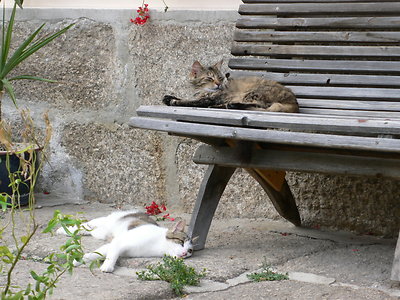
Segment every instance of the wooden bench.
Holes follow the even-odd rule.
[[[291,88],[297,95],[301,113],[294,114],[157,106],[141,106],[137,111],[138,116],[130,119],[130,125],[134,127],[162,131],[199,140],[204,143],[197,149],[193,160],[197,163],[209,165],[200,188],[189,228],[191,236],[199,236],[197,249],[203,248],[214,213],[225,187],[236,168],[245,168],[263,187],[280,215],[297,226],[301,225],[300,217],[293,196],[285,179],[285,171],[298,171],[400,178],[400,1],[340,0],[244,0],[239,9],[240,17],[237,22],[232,53],[235,57],[228,61],[232,76],[260,76],[277,81]],[[400,281],[400,243],[398,240],[391,280]]]

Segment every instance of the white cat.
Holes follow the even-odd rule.
[[[82,224],[83,229],[80,233],[84,235],[91,235],[97,239],[107,240],[112,239],[110,243],[105,244],[93,252],[85,254],[83,259],[86,264],[102,256],[106,257],[100,269],[102,272],[113,272],[116,262],[120,256],[131,257],[160,257],[167,255],[184,258],[190,257],[193,252],[193,247],[192,242],[184,232],[185,221],[178,221],[172,229],[161,227],[150,217],[144,213],[133,210],[131,211],[120,211],[112,213],[107,216],[94,219],[86,223]],[[62,227],[57,230],[58,234],[69,235]],[[69,231],[75,231],[77,227],[69,227]]]

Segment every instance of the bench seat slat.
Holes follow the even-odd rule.
[[[333,109],[352,110],[356,110],[373,111],[380,112],[383,116],[387,112],[400,112],[400,103],[398,102],[371,101],[349,100],[344,100],[336,99],[332,100],[328,99],[309,99],[297,98],[300,107],[317,108]]]
[[[371,99],[378,100],[400,100],[400,89],[370,88],[364,88],[342,87],[332,87],[326,86],[322,87],[308,86],[294,86],[286,85],[295,93],[298,98],[302,97],[313,98],[318,97],[340,99],[362,99],[367,100]]]
[[[187,136],[213,137],[216,138],[241,140],[268,143],[315,147],[319,147],[337,149],[345,149],[399,153],[400,151],[400,139],[348,136],[313,133],[295,132],[275,130],[262,130],[258,129],[224,126],[218,126],[206,124],[178,122],[174,121],[154,119],[145,117],[134,117],[130,119],[129,124],[134,127],[167,132]]]
[[[348,110],[336,109],[328,108],[330,109],[316,108],[300,107],[300,113],[304,114],[303,113],[315,115],[320,115],[324,116],[328,115],[344,117],[349,116],[357,117],[362,118],[378,118],[383,116],[382,112],[380,111],[375,111],[353,110]],[[388,118],[400,118],[400,113],[398,112],[386,112],[385,111],[384,116]]]
[[[194,122],[212,124],[250,127],[257,128],[283,128],[295,131],[309,130],[331,132],[338,132],[366,134],[389,134],[400,135],[400,119],[391,120],[387,119],[344,118],[334,117],[324,118],[301,114],[275,113],[262,112],[250,113],[242,111],[213,109],[205,109],[177,107],[149,106],[151,107],[142,107],[137,111],[140,116],[169,119],[181,121]]]
[[[207,110],[220,113],[228,112],[236,114],[241,114],[260,115],[271,114],[278,115],[287,116],[287,113],[271,112],[256,111],[248,110],[244,111],[240,110],[225,110],[210,108],[184,107],[168,107],[161,105],[153,105],[149,106],[143,105],[137,109],[138,116],[155,117],[167,118],[173,119],[177,119],[173,117],[176,112],[181,113],[184,109],[185,113],[190,113],[191,110]],[[328,113],[324,115],[302,114],[302,117],[307,118],[311,117],[326,118],[339,118],[336,116],[332,116]],[[381,111],[375,111],[381,115],[370,119],[382,120],[391,119],[400,119],[397,117],[387,118],[386,113],[391,113],[386,111],[383,116]],[[366,110],[358,110],[359,115],[345,116],[340,116],[340,118],[350,118],[352,119],[362,117]],[[320,100],[316,99],[297,99],[304,104],[304,101],[331,101],[324,99]],[[333,106],[326,106],[330,109]],[[295,116],[299,117],[299,114],[295,114]],[[400,113],[394,112],[398,115]],[[323,108],[323,106],[318,106]],[[318,107],[317,105],[313,106]],[[308,107],[312,107],[311,105]]]
[[[313,18],[281,18],[253,16],[243,16],[237,20],[236,25],[237,28],[269,29],[285,29],[302,28],[325,29],[371,29],[375,30],[392,29],[400,29],[399,18],[397,17],[330,17],[321,18],[317,17]]]
[[[389,3],[376,1],[377,2],[361,3],[356,4],[352,3],[308,3],[286,3],[242,4],[239,8],[239,13],[242,15],[252,14],[269,15],[286,15],[290,14],[303,15],[326,14],[326,15],[339,14],[371,14],[375,15],[389,13],[400,13],[400,3],[396,2]]]
[[[398,44],[400,39],[400,32],[385,31],[369,32],[345,31],[340,32],[340,31],[335,32],[329,31],[316,31],[312,32],[308,31],[275,31],[271,32],[259,31],[241,30],[234,33],[234,40],[238,42],[276,42],[274,43],[283,42],[322,42],[358,43],[394,43]]]
[[[287,71],[322,72],[331,72],[357,74],[395,74],[400,75],[400,62],[396,61],[385,61],[337,60],[325,60],[287,59],[250,58],[234,58],[229,61],[229,67],[233,69],[250,70],[283,71],[281,72]]]
[[[400,87],[400,76],[372,75],[354,75],[332,74],[312,74],[295,72],[285,73],[249,71],[234,71],[230,73],[232,77],[246,77],[250,76],[261,77],[279,82],[283,84],[308,85],[329,85],[333,86],[338,85],[364,86],[369,87],[375,86],[392,87]]]
[[[261,45],[244,43],[246,44],[241,43],[233,45],[231,52],[233,55],[240,56],[252,55],[259,56],[277,56],[282,57],[287,56],[292,57],[297,56],[306,57],[304,56],[319,57],[327,57],[334,58],[338,57],[343,58],[350,57],[363,58],[361,57],[380,58],[389,58],[391,59],[400,58],[400,48],[392,46],[337,46],[325,45],[321,46],[307,45]]]

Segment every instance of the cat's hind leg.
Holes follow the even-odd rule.
[[[266,109],[261,107],[259,104],[255,103],[251,103],[235,102],[230,102],[232,103],[228,103],[225,108],[229,109],[246,110],[263,110],[265,111]]]
[[[101,226],[106,221],[106,217],[99,217],[101,218],[97,218],[85,223],[80,224],[79,233],[81,235],[93,235],[92,232],[97,228]],[[62,227],[58,228],[56,232],[57,234],[66,235],[72,235],[69,233],[72,233],[79,229],[78,228],[75,224],[74,226],[68,226],[67,228],[69,232],[68,232]]]
[[[60,228],[56,230],[56,234],[63,235],[71,236],[74,232],[78,230],[78,227],[74,225],[75,226],[69,226],[68,225],[67,230],[63,227],[60,227]],[[91,235],[91,230],[89,226],[87,226],[87,223],[85,223],[81,225],[79,229],[79,234],[82,235]]]

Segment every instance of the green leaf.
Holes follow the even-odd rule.
[[[11,207],[13,205],[7,201],[8,197],[1,195],[0,196],[0,203],[1,209],[4,213],[7,209],[7,207]]]
[[[32,42],[45,25],[46,24],[43,24],[34,32],[22,43],[20,45],[15,51],[13,55],[7,60],[9,61],[5,60],[3,61],[3,65],[1,69],[0,78],[4,78],[11,70],[15,68],[15,66],[19,64],[20,63],[19,59],[23,53],[23,52]]]
[[[19,75],[21,76],[16,76],[8,79],[9,81],[18,80],[33,80],[46,82],[51,83],[55,83],[59,82],[57,80],[53,80],[39,77],[28,75]]]
[[[65,249],[66,254],[67,253],[68,253],[75,249],[78,249],[82,246],[74,244],[69,246]]]
[[[15,19],[16,9],[16,3],[14,3],[13,9],[11,14],[10,17],[8,25],[7,30],[4,37],[4,32],[3,30],[2,45],[2,49],[1,56],[2,66],[6,66],[5,65],[8,55],[10,48],[12,37],[14,23]],[[3,21],[5,18],[5,10],[3,6]],[[4,25],[3,23],[3,27],[4,29]]]
[[[40,276],[39,276],[33,271],[31,271],[30,274],[33,279],[37,281],[40,281]]]
[[[31,291],[31,284],[29,283],[26,288],[24,294],[25,295],[29,295]]]
[[[3,78],[2,80],[1,78],[1,83],[2,83],[4,88],[12,100],[16,108],[18,108],[16,101],[16,99],[15,95],[14,90],[11,84],[7,79]]]
[[[28,242],[29,238],[28,236],[22,236],[21,238],[21,242],[24,244],[26,244]]]
[[[4,67],[4,70],[0,74],[0,78],[4,77],[7,74],[13,69],[20,63],[33,54],[48,44],[53,40],[64,33],[75,24],[74,23],[67,26],[53,34],[47,37],[43,38],[31,45],[27,49],[27,47],[41,30],[45,24],[40,27],[16,50],[13,56],[12,56]]]
[[[23,6],[23,0],[15,0],[15,3],[22,9],[23,9],[22,4]]]
[[[58,223],[57,220],[51,219],[53,220],[50,220],[48,224],[47,223],[47,227],[41,232],[44,233],[48,233],[52,231],[53,231],[53,230]]]

